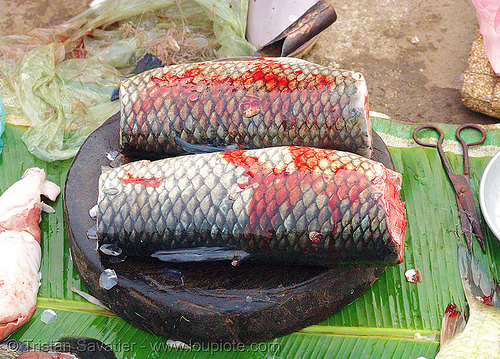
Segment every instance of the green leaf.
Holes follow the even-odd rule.
[[[441,318],[448,303],[454,301],[461,309],[466,305],[458,271],[457,246],[463,239],[454,192],[445,174],[436,150],[431,148],[401,148],[389,147],[397,171],[403,174],[402,196],[406,206],[409,223],[406,231],[405,262],[399,266],[388,268],[372,288],[353,303],[326,320],[293,334],[264,343],[256,343],[245,347],[236,345],[188,343],[191,347],[190,352],[169,348],[166,339],[138,329],[111,313],[86,301],[70,290],[71,286],[85,291],[69,253],[64,224],[63,201],[61,197],[52,203],[57,213],[42,215],[42,283],[39,293],[38,308],[31,320],[12,336],[36,347],[63,336],[84,336],[99,339],[111,346],[119,358],[307,358],[403,358],[414,359],[420,356],[430,359],[437,353]],[[5,144],[3,152],[0,156],[0,192],[19,179],[25,169],[34,166],[45,168],[50,180],[63,187],[71,160],[48,163],[38,160],[28,153],[21,139],[24,129],[8,125],[2,138]],[[393,134],[409,142],[414,126],[374,118],[376,132]],[[488,252],[481,257],[498,270],[495,258],[500,258],[500,244],[482,221]],[[471,158],[471,188],[477,193],[481,174],[491,157]],[[406,282],[404,271],[415,268],[421,272],[423,280],[418,284]],[[57,313],[56,324],[44,324],[39,317],[49,307]],[[462,173],[462,156],[447,154],[453,168],[458,173]],[[424,336],[436,334],[436,340],[413,340],[416,332]],[[500,131],[488,130],[488,145],[496,144],[489,138],[498,138]],[[446,125],[447,138],[452,139],[456,126]],[[475,244],[475,253],[480,255],[479,247]]]

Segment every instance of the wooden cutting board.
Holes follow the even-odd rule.
[[[234,268],[227,262],[168,264],[152,258],[127,258],[119,263],[110,263],[109,257],[101,254],[97,249],[97,241],[87,237],[87,230],[96,224],[89,214],[89,210],[97,203],[98,191],[98,180],[102,166],[109,166],[108,152],[120,151],[119,138],[119,114],[116,114],[89,136],[76,156],[68,173],[64,191],[65,217],[72,257],[88,291],[118,315],[134,325],[152,333],[188,343],[216,342],[253,343],[284,335],[324,320],[361,296],[378,278],[385,268],[365,268],[347,267],[329,268],[275,264],[242,263]],[[373,132],[375,152],[372,158],[383,163],[388,168],[394,169],[388,150],[378,135]],[[99,286],[99,276],[108,267],[117,273],[117,284],[108,291]]]

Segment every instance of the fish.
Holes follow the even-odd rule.
[[[115,359],[116,357],[112,349],[97,339],[87,338],[61,338],[39,348],[32,348],[28,345],[18,340],[9,340],[0,342],[0,359],[90,359]]]
[[[341,150],[356,153],[369,158],[372,153],[372,130],[369,115],[368,93],[365,78],[361,73],[347,70],[337,70],[296,58],[279,57],[275,58],[261,57],[217,60],[198,63],[181,64],[152,69],[122,80],[120,84],[120,142],[123,152],[140,158],[155,159],[184,154],[184,149],[174,140],[178,138],[191,144],[213,146],[225,150],[229,146],[237,145],[237,149],[252,149],[282,146],[306,146]]]
[[[52,208],[40,200],[42,195],[53,201],[57,198],[60,192],[60,187],[54,183],[47,180],[45,170],[34,167],[26,170],[21,179],[9,187],[0,197],[0,340],[4,339],[28,321],[36,308],[37,295],[40,284],[39,270],[41,259],[41,250],[40,246],[41,234],[39,223],[42,211],[54,213]]]
[[[440,349],[435,359],[445,359],[449,358],[458,359],[482,358],[495,359],[500,359],[500,305],[499,298],[500,288],[487,269],[480,261],[469,254],[465,246],[460,245],[458,251],[459,268],[463,287],[469,308],[469,317],[467,322],[463,314],[454,303],[450,303],[446,310],[442,321],[440,345]]]
[[[151,256],[167,262],[206,260],[230,260],[236,264],[244,260],[254,260],[328,266],[349,262],[394,265],[403,262],[404,233],[407,221],[405,209],[400,194],[402,176],[380,163],[349,152],[296,146],[282,146],[262,149],[228,151],[172,157],[154,161],[142,160],[132,162],[104,171],[99,177],[96,222],[98,243],[103,253],[111,252],[115,255]]]

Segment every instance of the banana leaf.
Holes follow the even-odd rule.
[[[454,192],[435,149],[417,147],[410,137],[414,126],[391,121],[385,118],[372,117],[374,128],[387,143],[397,171],[403,174],[402,198],[405,202],[409,222],[406,233],[404,264],[388,268],[374,285],[356,301],[326,320],[296,333],[267,342],[248,345],[218,343],[206,344],[185,342],[191,349],[176,349],[173,342],[134,327],[112,313],[88,302],[70,289],[86,291],[73,264],[66,237],[63,210],[63,197],[51,204],[57,213],[42,215],[42,284],[39,291],[38,308],[31,320],[10,337],[38,347],[60,337],[81,336],[96,338],[111,346],[119,358],[319,358],[434,358],[439,348],[439,334],[442,316],[449,302],[455,302],[459,308],[465,308],[465,299],[458,270],[457,245],[464,242]],[[4,149],[0,157],[0,193],[18,179],[26,169],[33,166],[43,167],[48,174],[48,179],[63,187],[71,160],[46,163],[29,154],[21,138],[26,130],[8,124],[3,135]],[[490,159],[498,149],[500,130],[488,128],[486,142],[471,160],[471,188],[477,193],[482,172]],[[500,244],[482,221],[488,253],[482,257],[497,271],[500,254]],[[453,152],[455,125],[443,125],[451,149],[447,154],[455,172],[462,173],[462,156]],[[417,268],[422,276],[422,283],[409,283],[405,277],[405,270]],[[46,309],[53,309],[58,316],[54,323],[46,324],[40,318]],[[475,243],[475,253],[481,253],[479,246]]]

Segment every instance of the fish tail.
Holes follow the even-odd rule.
[[[442,321],[441,327],[440,344],[442,348],[448,341],[456,335],[462,332],[465,328],[466,324],[465,317],[464,313],[460,311],[454,303],[450,303],[447,307],[444,315]]]
[[[469,305],[480,304],[490,306],[500,307],[500,303],[498,299],[498,295],[500,289],[497,281],[487,267],[475,256],[471,256],[465,246],[460,245],[458,249],[458,258],[460,274],[465,294]]]
[[[487,268],[481,262],[477,257],[471,256],[465,246],[460,245],[458,249],[458,257],[459,269],[464,291],[469,307],[488,306],[492,306],[499,307],[498,294],[499,289],[498,284]],[[441,335],[440,342],[441,346],[445,345],[448,341],[456,335],[464,331],[466,322],[464,313],[460,311],[454,303],[450,303],[447,308],[443,317],[441,328]]]

